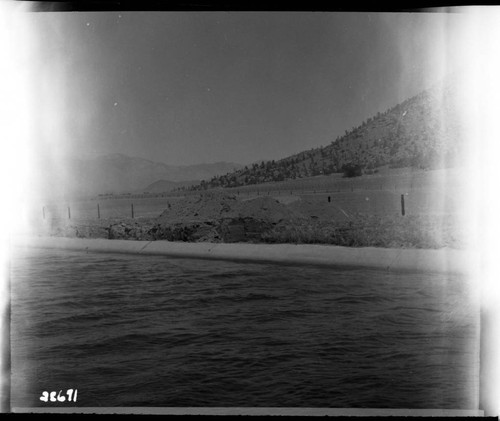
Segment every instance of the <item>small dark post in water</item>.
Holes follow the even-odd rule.
[[[403,217],[405,214],[405,207],[404,198],[404,194],[401,194],[401,210]]]
[[[43,220],[44,218],[45,220],[45,207],[42,207]]]
[[[133,219],[134,217],[134,208],[132,203],[131,205],[131,215]]]
[[[331,202],[331,196],[328,196],[328,202]]]
[[[100,219],[100,208],[98,203],[97,206],[98,219]]]
[[[68,205],[68,219],[71,219],[71,215],[70,208]]]

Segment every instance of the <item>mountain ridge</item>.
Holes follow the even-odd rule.
[[[357,176],[364,172],[369,174],[386,165],[393,168],[410,167],[425,169],[441,168],[459,165],[463,157],[464,129],[461,117],[459,97],[461,93],[456,76],[452,76],[430,87],[394,106],[367,119],[360,124],[333,140],[327,145],[293,154],[281,159],[264,161],[247,166],[242,169],[203,181],[199,184],[191,186],[189,190],[201,190],[220,187],[235,187],[323,175],[346,172],[348,168],[358,168]]]

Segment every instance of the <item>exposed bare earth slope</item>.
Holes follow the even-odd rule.
[[[302,199],[286,205],[269,196],[244,201],[222,192],[210,192],[199,196],[191,196],[170,204],[158,217],[133,219],[129,218],[71,221],[53,221],[45,227],[43,234],[71,237],[144,240],[162,240],[196,242],[227,242],[335,244],[345,246],[405,247],[410,248],[433,248],[448,247],[461,248],[464,244],[464,239],[459,230],[457,222],[448,215],[409,215],[402,217],[391,215],[381,216],[361,214],[344,215],[324,200]]]

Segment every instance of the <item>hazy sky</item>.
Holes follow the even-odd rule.
[[[460,61],[460,33],[465,17],[462,13],[388,13],[220,12],[54,12],[31,14],[33,76],[32,93],[36,140],[35,151],[87,156],[114,153],[121,153],[176,165],[229,161],[246,164],[260,159],[276,159],[307,149],[324,145],[371,116],[417,93],[458,65]]]

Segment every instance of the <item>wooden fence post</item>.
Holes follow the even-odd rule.
[[[99,204],[98,202],[97,207],[98,219],[100,219],[100,209]]]
[[[134,217],[134,211],[133,202],[131,205],[131,215],[133,219]]]
[[[401,212],[404,217],[405,214],[405,207],[404,198],[404,194],[401,194]]]
[[[68,205],[68,219],[71,219],[71,215],[70,208]]]

